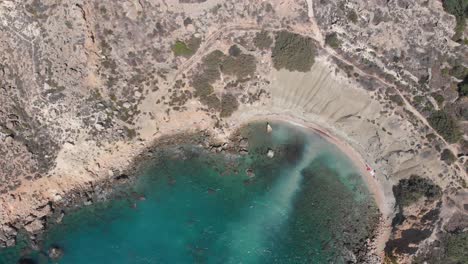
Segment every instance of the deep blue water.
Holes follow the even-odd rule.
[[[41,251],[29,250],[26,243],[10,250],[0,251],[0,263],[16,263],[20,255],[30,257],[39,263],[54,263],[44,254],[50,246],[58,246],[64,250],[64,255],[57,263],[83,264],[88,263],[307,263],[343,263],[352,250],[356,249],[369,233],[377,215],[377,210],[361,178],[347,157],[336,148],[318,135],[293,126],[281,123],[272,123],[273,133],[266,133],[266,123],[255,123],[246,128],[243,134],[249,138],[249,155],[240,155],[211,153],[194,146],[174,146],[156,151],[153,163],[138,179],[136,183],[125,190],[128,196],[108,202],[91,205],[67,214],[61,224],[51,227],[45,236]],[[273,158],[268,158],[266,154],[270,148],[275,154]]]

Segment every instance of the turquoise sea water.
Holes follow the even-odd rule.
[[[66,215],[61,224],[51,227],[46,234],[40,250],[28,250],[26,244],[7,250],[0,251],[0,263],[16,263],[21,254],[38,263],[55,263],[48,259],[45,253],[50,246],[58,246],[64,250],[64,255],[57,263],[83,264],[88,263],[303,263],[344,263],[363,242],[375,223],[377,210],[365,186],[353,165],[339,150],[318,135],[293,126],[281,123],[272,123],[273,133],[266,133],[266,122],[248,125],[243,134],[249,138],[249,154],[244,156],[211,153],[194,146],[176,146],[157,151],[151,165],[126,192],[128,196],[108,202],[92,205]],[[273,158],[268,158],[266,154],[271,149],[275,154]]]

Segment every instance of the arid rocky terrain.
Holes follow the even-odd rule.
[[[382,214],[383,245],[368,249],[376,254],[368,262],[405,263],[461,263],[468,260],[468,179],[467,174],[468,134],[468,54],[465,24],[467,1],[411,0],[295,0],[268,1],[252,0],[128,0],[122,1],[100,0],[1,0],[0,5],[0,191],[0,247],[14,246],[16,233],[26,231],[31,237],[41,233],[49,216],[54,213],[54,206],[74,190],[92,189],[98,182],[117,178],[132,164],[133,159],[164,137],[174,134],[204,131],[214,136],[206,144],[221,152],[225,144],[237,144],[230,140],[233,131],[246,122],[259,119],[283,119],[320,128],[353,150],[359,161],[376,169],[376,179],[372,182]]]

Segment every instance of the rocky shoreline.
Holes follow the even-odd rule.
[[[5,224],[0,227],[0,248],[6,248],[15,246],[18,235],[27,235],[31,244],[31,249],[38,249],[42,234],[52,225],[60,223],[65,214],[72,212],[82,207],[112,199],[122,198],[121,193],[118,191],[123,187],[128,186],[134,182],[138,174],[146,168],[153,156],[151,155],[159,148],[169,146],[174,146],[180,144],[190,144],[201,145],[208,149],[211,136],[204,131],[197,133],[183,133],[159,139],[137,156],[133,160],[128,168],[123,171],[116,171],[110,177],[85,184],[86,187],[75,188],[68,192],[58,201],[48,201],[42,205],[36,208],[35,212],[25,219],[19,219],[13,223],[9,223]]]
[[[211,133],[205,130],[194,133],[182,133],[160,138],[133,159],[129,167],[122,171],[114,171],[110,177],[93,182],[90,182],[83,187],[73,189],[65,194],[60,201],[50,201],[36,208],[35,212],[28,217],[12,223],[8,223],[0,227],[0,248],[7,248],[15,246],[18,238],[26,238],[28,245],[22,252],[27,254],[31,251],[42,250],[43,234],[53,226],[61,223],[64,216],[78,210],[82,207],[115,199],[126,199],[135,200],[142,199],[142,195],[126,192],[126,187],[131,186],[137,178],[150,164],[156,158],[154,154],[161,148],[174,147],[180,145],[195,145],[214,153],[228,153],[236,155],[246,155],[248,151],[248,139],[241,135],[241,131],[246,126],[241,126],[226,140],[221,142]],[[380,223],[377,223],[370,236],[359,245],[354,247],[353,252],[349,251],[349,260],[367,263],[380,263],[379,254],[376,250],[376,246]],[[51,258],[58,254],[62,254],[60,247],[56,246],[48,250],[39,252]],[[37,228],[27,228],[25,227],[37,226]]]

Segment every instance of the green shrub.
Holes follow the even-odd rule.
[[[225,55],[219,50],[215,50],[207,55],[202,59],[201,72],[194,77],[192,81],[192,86],[194,87],[195,91],[194,95],[197,97],[207,96],[214,91],[212,84],[217,81],[220,77],[220,73],[219,66],[223,63]]]
[[[228,117],[230,116],[238,109],[239,105],[239,104],[236,97],[233,95],[228,93],[223,95],[221,101],[221,110],[220,117]]]
[[[193,54],[193,51],[189,49],[185,43],[181,41],[177,41],[173,44],[172,49],[172,50],[176,56],[189,56]]]
[[[179,40],[178,40],[173,44],[172,49],[173,52],[175,56],[180,56],[189,57],[193,55],[198,49],[200,45],[202,39],[193,37],[186,42]]]
[[[224,74],[236,76],[239,80],[245,78],[249,76],[253,76],[256,70],[256,60],[253,55],[245,54],[241,54],[235,57],[230,56],[225,59],[221,66],[221,70]]]
[[[457,17],[466,17],[468,10],[467,12],[468,5],[468,1],[464,0],[443,0],[443,6],[445,11]]]
[[[207,106],[212,109],[218,110],[221,109],[221,102],[218,97],[214,94],[212,94],[210,95],[204,96],[200,98],[200,101]]]
[[[327,34],[325,40],[325,44],[335,49],[339,48],[340,47],[342,42],[341,41],[338,37],[337,33],[336,32],[332,32],[334,33]]]
[[[452,39],[455,41],[461,41],[465,27],[466,23],[466,18],[468,15],[468,1],[466,0],[444,0],[443,3],[444,10],[449,13],[455,16],[456,17],[456,21],[455,34]]]
[[[312,39],[304,36],[286,31],[282,31],[276,34],[275,45],[272,51],[273,66],[278,70],[285,68],[290,71],[295,71],[306,72],[310,70],[314,62],[315,52],[315,46]]]
[[[192,83],[193,88],[194,86],[195,91],[194,96],[197,97],[206,96],[214,92],[214,88],[212,86],[203,76],[204,75],[200,75],[195,77]]]
[[[446,162],[448,164],[452,164],[456,159],[455,155],[448,149],[444,149],[441,154],[441,160]]]
[[[461,135],[457,124],[455,119],[443,110],[434,111],[429,117],[428,121],[433,128],[446,140],[451,143],[455,143],[460,139]]]
[[[423,197],[424,197],[430,200],[436,200],[440,198],[441,194],[441,188],[433,183],[431,180],[416,175],[412,175],[407,179],[401,179],[397,185],[393,186],[392,190],[396,201],[396,205],[404,207],[410,205],[418,200]]]
[[[447,67],[445,67],[441,69],[441,75],[446,76],[450,75],[449,74],[450,69]]]
[[[453,34],[452,40],[458,42],[462,41],[463,35],[466,25],[466,21],[464,17],[457,17],[456,19],[456,23],[454,31],[455,31],[454,36]]]
[[[229,55],[235,57],[239,56],[242,52],[238,46],[237,45],[233,45],[229,48],[229,52],[228,50]]]
[[[438,93],[433,93],[431,94],[433,98],[434,98],[440,108],[443,104],[445,99],[444,99],[443,95],[442,95]]]
[[[349,10],[351,11],[348,11],[347,15],[347,19],[353,23],[356,23],[358,21],[358,17],[357,13],[353,10]]]
[[[273,43],[273,39],[270,37],[269,33],[265,31],[262,31],[257,33],[253,40],[254,45],[259,49],[266,50],[264,49],[269,49]]]
[[[468,263],[468,232],[464,232],[462,233],[449,235],[445,242],[446,252],[446,257],[447,263]]]
[[[223,52],[219,50],[215,50],[207,55],[202,59],[202,67],[205,68],[215,68],[220,66],[224,60],[226,56]]]
[[[467,121],[468,119],[468,105],[465,105],[463,104],[459,106],[457,110],[458,110],[457,115],[457,116],[461,117],[464,121]]]
[[[466,76],[465,76],[464,80],[457,85],[458,87],[458,92],[460,96],[468,96],[468,75]]]
[[[222,97],[222,101],[213,93],[214,91],[213,85],[220,77],[221,72],[224,74],[236,76],[238,79],[245,78],[254,74],[256,70],[256,60],[254,56],[246,54],[242,54],[240,49],[235,45],[230,48],[230,54],[233,56],[226,56],[223,52],[216,50],[210,53],[203,58],[200,66],[201,70],[198,74],[194,76],[191,85],[195,88],[194,96],[199,97],[201,102],[212,109],[221,110],[221,116],[229,116],[237,109],[238,105],[237,99],[233,96],[229,94]]]
[[[392,95],[390,95],[389,98],[392,102],[396,103],[398,106],[402,106],[404,105],[404,101],[402,97],[400,95],[396,94]]]
[[[424,97],[422,96],[416,95],[418,96],[414,96],[413,98],[413,102],[417,105],[421,105],[424,101]]]
[[[462,96],[467,96],[468,94],[468,83],[461,83],[463,84],[459,85],[459,95]]]
[[[462,79],[463,80],[467,75],[468,77],[468,68],[467,68],[460,64],[457,64],[450,69],[449,74],[458,79]]]

